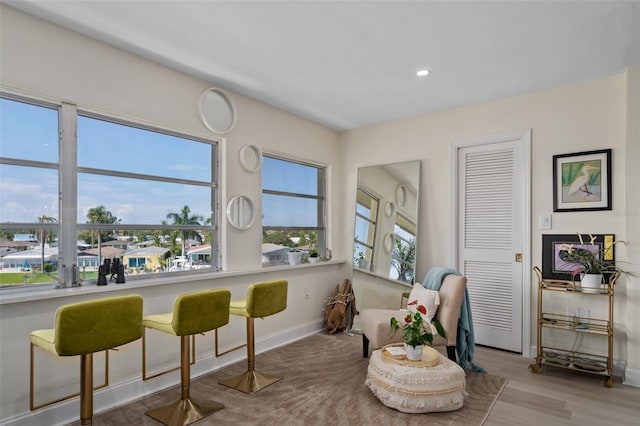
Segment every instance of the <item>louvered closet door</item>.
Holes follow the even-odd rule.
[[[519,144],[511,142],[502,142],[465,147],[458,150],[458,206],[459,268],[467,278],[476,343],[517,352],[522,352],[522,263],[515,262],[515,254],[522,251],[522,185]]]

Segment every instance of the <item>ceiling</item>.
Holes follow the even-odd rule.
[[[622,73],[626,67],[640,63],[640,1],[251,1],[2,1],[21,10],[233,91],[309,119],[339,131],[455,107],[497,99]],[[417,79],[415,71],[428,68],[432,74]]]

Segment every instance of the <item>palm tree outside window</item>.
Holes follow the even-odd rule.
[[[204,218],[202,215],[194,214],[192,215],[189,206],[185,205],[181,210],[180,213],[171,212],[167,214],[167,219],[171,219],[173,221],[173,225],[186,226],[193,226],[195,229],[183,229],[180,233],[182,237],[181,240],[181,255],[186,257],[187,253],[185,247],[186,241],[189,239],[194,239],[201,243],[203,239],[197,229],[201,227]]]
[[[45,270],[45,245],[49,244],[50,247],[55,232],[43,227],[44,228],[38,228],[36,235],[41,244],[41,260],[40,264],[41,268],[41,273],[50,272]],[[38,222],[41,224],[50,223],[56,223],[58,219],[45,215],[43,215],[38,218]]]
[[[392,255],[391,267],[390,272],[390,277],[407,283],[412,283],[415,277],[415,270],[414,270],[416,246],[416,224],[400,213],[396,215],[396,222],[394,226],[395,246]]]

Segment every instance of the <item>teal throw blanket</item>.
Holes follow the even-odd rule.
[[[486,373],[484,369],[474,364],[473,361],[475,342],[472,316],[467,287],[465,288],[458,325],[456,344],[456,350],[458,357],[458,363],[464,370],[468,362],[474,372]],[[439,291],[443,280],[447,275],[452,274],[460,276],[459,272],[453,269],[437,266],[431,268],[426,275],[423,282],[423,287],[432,290]]]

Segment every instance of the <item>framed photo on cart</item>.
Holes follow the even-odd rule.
[[[611,149],[574,153],[553,156],[553,180],[554,212],[577,211],[612,210]]]
[[[584,249],[593,252],[596,257],[605,256],[604,261],[613,265],[615,264],[615,251],[613,247],[615,239],[615,234],[582,234],[581,236],[577,234],[542,234],[542,270],[543,278],[548,279],[575,280],[580,280],[579,275],[572,278],[572,272],[576,269],[576,265],[566,262],[560,258],[560,252],[561,246],[566,244],[574,248]],[[608,274],[605,274],[605,280],[609,279]]]

